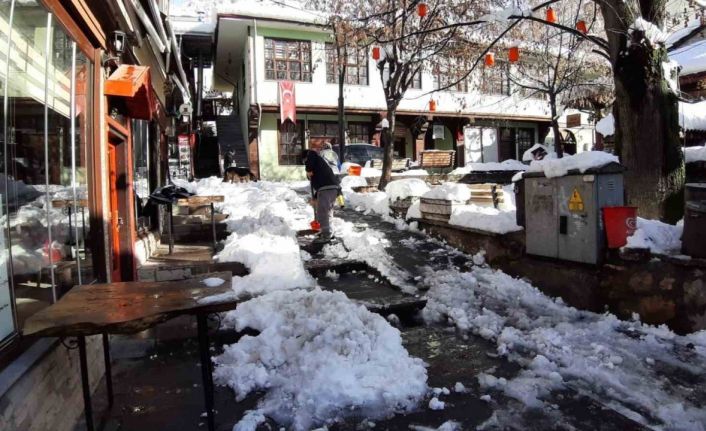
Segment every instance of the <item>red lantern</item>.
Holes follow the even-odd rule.
[[[428,7],[426,3],[419,3],[417,6],[417,12],[419,17],[423,18],[427,15],[428,11]]]
[[[583,20],[579,20],[576,25],[576,29],[581,32],[581,33],[586,34],[588,33],[588,29],[585,21]]]
[[[484,62],[485,66],[490,67],[494,66],[495,62],[495,58],[494,53],[486,53],[485,55]]]
[[[380,59],[380,47],[376,47],[378,46],[372,48],[372,58],[377,61],[378,60]]]
[[[513,63],[519,61],[520,54],[519,49],[519,47],[515,46],[510,48],[509,47],[508,58],[511,63]]]
[[[436,101],[432,99],[430,99],[429,104],[429,111],[431,112],[435,112],[436,110]]]
[[[557,16],[553,8],[549,7],[546,12],[546,21],[550,23],[556,23],[557,21]]]

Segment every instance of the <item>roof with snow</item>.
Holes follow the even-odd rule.
[[[683,45],[670,52],[670,59],[677,62],[681,67],[680,75],[682,76],[705,72],[706,70],[706,40],[700,40],[692,43]]]
[[[706,131],[706,101],[695,103],[691,103],[679,102],[679,121],[682,128],[687,131]],[[615,132],[615,122],[612,112],[595,124],[595,130],[603,136],[612,136]]]

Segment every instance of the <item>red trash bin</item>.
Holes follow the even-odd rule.
[[[621,206],[607,207],[602,208],[605,229],[608,247],[613,249],[622,247],[627,244],[627,238],[634,233],[637,227],[637,207]]]

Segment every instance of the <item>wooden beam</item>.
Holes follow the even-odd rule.
[[[101,25],[84,0],[71,0],[76,10],[82,18],[84,22],[102,49],[107,49],[106,34]]]

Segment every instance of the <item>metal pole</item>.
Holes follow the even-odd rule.
[[[84,411],[87,431],[94,431],[93,417],[91,399],[86,353],[85,336],[78,336],[78,342],[80,366],[80,370],[85,410]]]
[[[170,202],[167,206],[168,216],[169,218],[168,223],[169,245],[169,254],[171,255],[173,252],[174,245],[173,234],[173,222],[172,205]]]
[[[112,379],[112,371],[110,349],[109,338],[109,334],[105,333],[102,334],[103,348],[105,369],[106,383],[108,402],[109,407],[112,407],[114,402],[114,397]]]
[[[211,366],[211,359],[209,350],[209,346],[207,322],[207,315],[200,312],[197,316],[197,325],[200,354],[201,367],[207,418],[207,426],[209,431],[215,431],[215,425],[213,405],[214,401],[213,386]]]
[[[213,239],[213,246],[214,252],[216,251],[217,247],[217,236],[215,218],[215,206],[213,202],[210,203],[211,211],[211,223]]]

